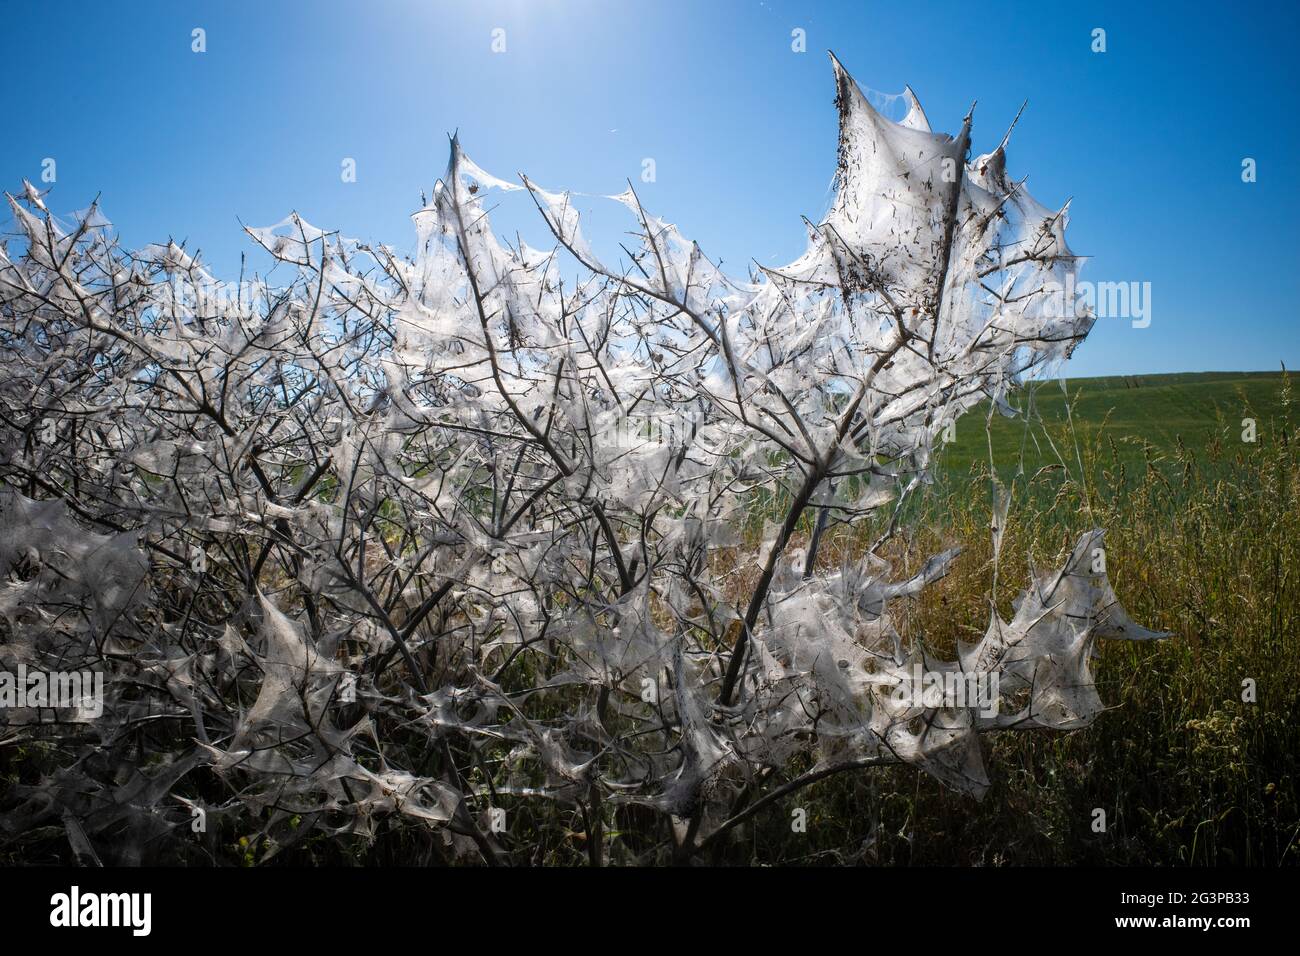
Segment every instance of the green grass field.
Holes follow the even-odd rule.
[[[1253,417],[1259,422],[1281,413],[1281,372],[1207,372],[1136,376],[1119,376],[1066,380],[1064,390],[1058,381],[1037,382],[1011,401],[1026,417],[1009,419],[995,413],[991,428],[994,459],[1000,472],[1016,463],[1023,446],[1026,471],[1056,462],[1058,452],[1068,459],[1074,448],[1058,445],[1056,452],[1043,436],[1043,427],[1054,437],[1072,423],[1080,445],[1094,445],[1099,441],[1114,441],[1121,462],[1142,463],[1146,444],[1159,456],[1174,452],[1180,439],[1188,449],[1206,448],[1216,437],[1240,435],[1243,418]],[[955,440],[943,447],[940,462],[947,471],[965,474],[973,461],[987,462],[989,449],[985,426],[988,415],[987,404],[963,416],[955,425]]]

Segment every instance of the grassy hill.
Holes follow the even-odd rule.
[[[1208,372],[1067,379],[1064,391],[1058,381],[1033,383],[1011,401],[1028,415],[1011,420],[995,414],[992,426],[993,453],[999,471],[1013,468],[1023,445],[1027,471],[1058,460],[1045,436],[1051,436],[1061,454],[1073,465],[1068,412],[1072,409],[1075,436],[1082,447],[1096,447],[1104,461],[1117,454],[1121,461],[1141,463],[1146,445],[1157,455],[1173,453],[1179,440],[1193,453],[1217,438],[1226,442],[1241,442],[1242,418],[1256,418],[1261,433],[1266,422],[1282,413],[1281,372]],[[939,462],[951,474],[966,473],[974,461],[988,461],[988,440],[985,429],[987,403],[957,420],[955,440],[941,448]]]

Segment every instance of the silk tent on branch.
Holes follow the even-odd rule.
[[[585,238],[575,195],[488,174],[452,139],[448,170],[416,214],[413,255],[315,228],[297,215],[248,234],[292,279],[224,284],[175,242],[126,252],[95,208],[64,224],[31,185],[10,201],[17,232],[0,251],[0,668],[104,672],[103,711],[0,709],[5,739],[48,747],[41,775],[9,788],[0,822],[8,839],[59,826],[77,858],[134,862],[214,853],[190,831],[195,816],[255,836],[269,857],[314,836],[370,841],[390,826],[421,833],[434,857],[501,863],[527,859],[527,847],[499,820],[526,803],[553,825],[579,814],[591,863],[607,862],[605,827],[627,806],[663,820],[641,861],[688,860],[786,794],[826,775],[903,762],[977,797],[989,787],[979,735],[997,730],[1086,727],[1103,709],[1089,669],[1098,639],[1155,639],[1127,617],[1097,560],[1103,532],[1085,532],[1057,570],[1032,579],[1007,621],[993,609],[982,637],[943,661],[899,625],[900,611],[962,559],[954,548],[904,574],[889,550],[926,482],[941,431],[981,401],[1015,415],[1007,397],[1027,379],[1068,358],[1095,320],[1069,298],[1080,263],[1065,242],[1067,210],[1043,207],[1007,172],[1005,146],[970,159],[971,114],[955,136],[935,133],[910,89],[901,122],[886,120],[832,57],[840,130],[835,199],[796,262],[730,277],[629,188],[615,197],[634,234],[612,258]],[[497,236],[490,217],[505,198],[533,204],[553,241],[541,249]],[[992,678],[992,707],[925,697],[916,686],[918,674]],[[1009,499],[997,492],[992,547],[999,555]],[[846,559],[825,556],[830,534],[855,542]]]

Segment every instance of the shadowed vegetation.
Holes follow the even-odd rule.
[[[930,492],[915,504],[922,520],[888,552],[898,571],[912,571],[939,548],[959,544],[965,549],[949,575],[900,610],[900,627],[948,658],[958,640],[975,641],[993,601],[1004,618],[1031,573],[1055,567],[1082,530],[1106,527],[1107,564],[1120,598],[1136,618],[1174,634],[1156,643],[1101,642],[1094,668],[1102,697],[1113,709],[1087,729],[1070,733],[1002,733],[985,739],[992,788],[981,802],[953,792],[918,770],[893,766],[836,775],[773,803],[708,850],[706,860],[719,864],[1054,864],[1285,865],[1300,861],[1300,806],[1295,783],[1300,742],[1300,658],[1296,642],[1300,564],[1300,465],[1290,382],[1278,375],[1149,376],[1134,388],[1115,378],[1070,382],[1071,414],[1055,382],[1037,392],[1040,422],[993,421],[994,466],[1013,495],[995,595],[992,591],[989,465],[979,410],[960,421],[961,438],[947,449]],[[599,833],[610,864],[631,862],[662,838],[663,819],[636,807],[605,805],[601,827],[569,807],[502,798],[511,818],[510,845],[520,863],[582,865],[589,861],[588,833]],[[424,863],[439,856],[426,833],[384,824],[373,844],[313,837],[275,857],[276,863]],[[216,862],[256,866],[268,850],[214,819]],[[832,532],[823,560],[831,563],[858,554],[879,528]],[[5,749],[10,781],[34,772],[40,757],[34,748]],[[51,831],[41,853],[28,841],[23,862],[55,861],[67,855],[61,832]],[[1257,420],[1257,442],[1242,442],[1241,419]],[[806,810],[807,832],[791,831],[794,810]],[[1256,682],[1256,704],[1242,701],[1245,679]],[[1096,808],[1106,811],[1106,831],[1093,831]],[[810,769],[804,761],[785,769],[785,780]],[[1152,414],[1167,424],[1148,433]],[[1016,473],[1021,446],[1026,467]]]

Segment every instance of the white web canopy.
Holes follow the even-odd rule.
[[[988,788],[977,734],[993,729],[1083,727],[1103,709],[1088,667],[1097,640],[1161,637],[1132,623],[1093,560],[1102,532],[1087,531],[1059,571],[1032,584],[1008,623],[994,614],[983,639],[942,662],[900,631],[897,614],[961,558],[951,549],[904,575],[886,560],[903,500],[923,486],[937,433],[982,399],[999,404],[1026,372],[1068,357],[1094,320],[1064,300],[1080,265],[1065,243],[1066,213],[1041,206],[1006,171],[1005,145],[968,163],[971,115],[955,137],[934,132],[910,87],[902,122],[886,120],[835,61],[840,137],[835,200],[797,261],[744,280],[728,277],[673,225],[647,212],[632,189],[613,197],[634,225],[624,256],[598,258],[584,234],[575,194],[500,179],[471,162],[453,137],[448,170],[414,220],[417,245],[412,257],[312,227],[295,214],[249,236],[295,278],[281,290],[258,278],[238,293],[181,303],[175,290],[215,284],[201,263],[173,243],[126,255],[102,228],[54,229],[35,190],[11,202],[20,235],[0,256],[0,611],[0,666],[81,666],[109,673],[103,716],[63,741],[72,757],[60,779],[16,788],[19,806],[0,823],[13,832],[69,817],[79,846],[111,844],[124,822],[159,836],[217,780],[225,812],[288,846],[312,830],[372,837],[383,814],[443,833],[452,852],[504,856],[482,815],[502,799],[538,799],[598,816],[603,805],[636,804],[692,821],[675,853],[689,855],[734,825],[726,810],[763,772],[808,753],[818,771],[905,761],[970,794]],[[505,194],[532,201],[555,241],[547,250],[497,236],[490,215]],[[144,716],[155,722],[162,764],[120,783]],[[834,567],[819,552],[832,519],[862,543],[868,526],[888,529]],[[29,713],[6,709],[0,718],[21,734]],[[995,554],[1009,501],[996,502]]]

